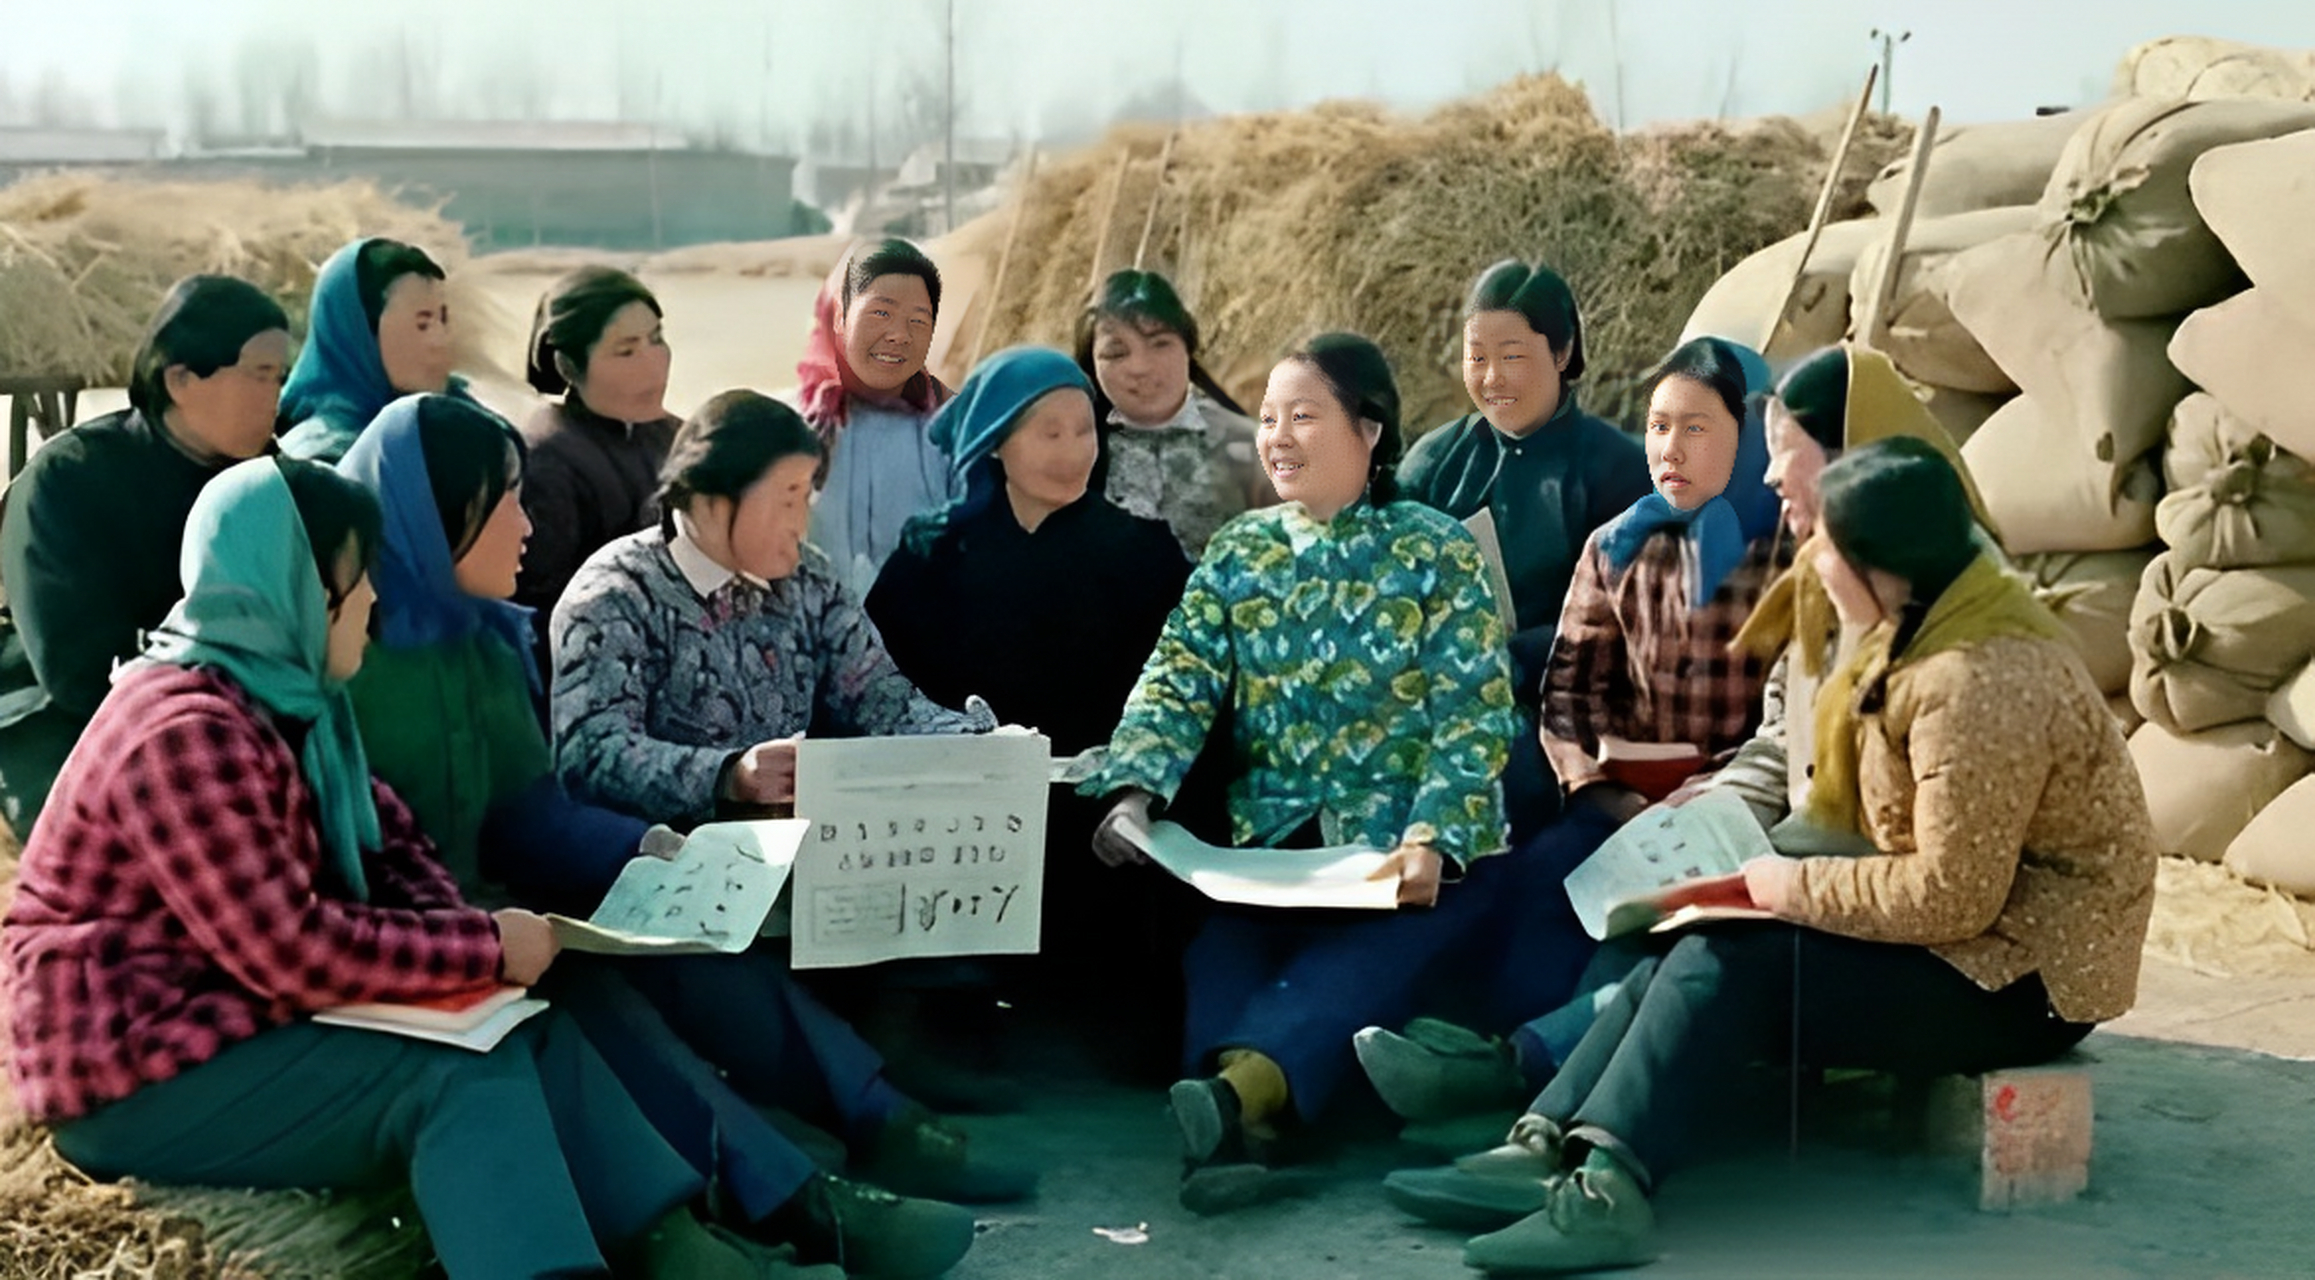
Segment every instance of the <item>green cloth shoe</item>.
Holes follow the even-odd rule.
[[[1461,1157],[1447,1167],[1397,1171],[1384,1179],[1385,1196],[1396,1208],[1426,1222],[1466,1231],[1491,1231],[1506,1227],[1548,1206],[1554,1185],[1565,1176],[1559,1127],[1545,1116],[1522,1116],[1502,1145]]]
[[[1415,1019],[1402,1034],[1371,1026],[1354,1035],[1354,1048],[1361,1065],[1380,1098],[1393,1112],[1412,1122],[1433,1122],[1520,1105],[1528,1092],[1508,1044],[1436,1019]]]
[[[844,1280],[842,1267],[802,1265],[791,1247],[762,1245],[700,1222],[688,1208],[678,1208],[659,1220],[634,1247],[633,1261],[641,1275],[670,1280]]]
[[[826,1174],[815,1174],[788,1202],[748,1230],[749,1237],[760,1242],[792,1245],[800,1259],[809,1263],[836,1263],[848,1274],[888,1280],[929,1280],[952,1269],[971,1247],[976,1231],[971,1212],[939,1201],[898,1196],[876,1187]]]
[[[999,1204],[1026,1199],[1036,1191],[1038,1173],[1026,1167],[976,1158],[963,1131],[921,1106],[908,1106],[895,1113],[871,1140],[854,1173],[897,1194],[961,1204]]]
[[[1546,1207],[1497,1232],[1472,1238],[1464,1252],[1465,1265],[1492,1273],[1555,1274],[1642,1265],[1656,1259],[1653,1210],[1634,1176],[1612,1154],[1595,1148],[1578,1170],[1554,1183]]]

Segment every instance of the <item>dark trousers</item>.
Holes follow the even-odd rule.
[[[1577,1137],[1611,1148],[1659,1179],[1693,1156],[1696,1136],[1729,1110],[1745,1071],[1757,1064],[1800,1062],[1815,1067],[1852,1067],[1921,1075],[1971,1073],[2048,1061],[2079,1041],[2092,1028],[2056,1017],[2037,974],[1990,993],[1924,947],[1866,942],[1783,924],[1730,924],[1699,929],[1680,939],[1663,957],[1635,968],[1530,1110],[1568,1124]]]
[[[656,1003],[625,978],[628,973],[650,974],[651,967],[690,957],[647,957],[629,961],[564,952],[539,989],[577,1022],[662,1139],[749,1220],[759,1220],[789,1200],[815,1171],[814,1163],[760,1113],[736,1087],[743,1076],[726,1077],[672,1026]],[[748,1025],[780,1022],[781,1012],[758,1003],[726,1005],[723,1021]],[[789,1096],[812,1097],[799,1082],[785,1087]]]
[[[1491,889],[1496,906],[1483,928],[1485,952],[1477,971],[1486,975],[1485,1000],[1475,1016],[1481,1030],[1503,1035],[1564,1005],[1574,994],[1598,945],[1583,931],[1563,885],[1567,875],[1592,854],[1616,828],[1605,813],[1590,804],[1577,805],[1499,859],[1498,878]]]
[[[1470,947],[1496,902],[1493,893],[1505,855],[1476,860],[1463,882],[1442,886],[1437,906],[1384,912],[1222,908],[1211,915],[1185,953],[1187,1072],[1205,1073],[1223,1049],[1257,1050],[1282,1067],[1296,1113],[1306,1121],[1321,1114],[1354,1061],[1351,1037],[1367,1024],[1397,1027],[1416,1012]]]
[[[54,1129],[59,1152],[91,1174],[172,1183],[284,1188],[366,1188],[407,1178],[439,1258],[449,1276],[488,1278],[599,1274],[606,1268],[600,1244],[623,1244],[703,1190],[702,1180],[655,1132],[575,1023],[551,1010],[531,1020],[488,1055],[367,1031],[294,1023],[233,1046],[207,1062]]]
[[[849,1025],[801,987],[778,956],[760,947],[737,955],[644,957],[620,963],[620,973],[697,1055],[723,1072],[731,1091],[756,1104],[780,1107],[853,1141],[869,1135],[906,1101],[883,1079],[884,1061]]]

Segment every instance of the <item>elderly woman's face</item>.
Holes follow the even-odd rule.
[[[1741,428],[1718,393],[1702,382],[1680,374],[1662,378],[1652,395],[1645,432],[1646,454],[1656,491],[1680,511],[1695,511],[1724,492],[1732,476]]]
[[[1085,495],[1100,450],[1089,397],[1080,389],[1065,387],[1045,394],[1022,413],[1019,421],[996,452],[1009,488],[1035,506],[1055,511],[1072,505]]]
[[[884,394],[896,392],[926,367],[936,318],[926,281],[911,273],[878,276],[854,298],[843,319],[842,340],[846,362],[856,378],[873,391]]]
[[[1287,359],[1273,368],[1260,409],[1257,449],[1265,470],[1282,500],[1301,503],[1313,519],[1330,519],[1365,493],[1377,427],[1356,420],[1315,365],[1301,359]]]

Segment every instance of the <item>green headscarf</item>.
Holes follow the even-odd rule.
[[[368,900],[362,854],[380,848],[381,838],[368,765],[344,683],[328,678],[328,605],[316,561],[281,463],[269,457],[237,463],[206,484],[191,512],[179,565],[185,595],[147,642],[145,656],[158,663],[217,668],[277,715],[310,723],[299,762],[318,802],[324,844],[354,901]]]

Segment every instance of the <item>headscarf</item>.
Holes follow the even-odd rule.
[[[1843,452],[1883,439],[1907,437],[1926,441],[1951,464],[1961,481],[1979,526],[1998,548],[1998,532],[1957,446],[1884,353],[1843,343],[1848,363],[1847,390],[1841,425]],[[1799,548],[1790,567],[1770,584],[1731,646],[1767,662],[1792,646],[1807,676],[1822,674],[1830,641],[1839,634],[1839,621],[1813,561],[1821,530]]]
[[[283,440],[283,449],[293,456],[335,461],[380,411],[398,396],[384,365],[375,328],[362,302],[358,258],[372,239],[360,239],[343,246],[324,263],[314,283],[305,342],[283,387],[280,402],[282,420],[293,425]],[[463,379],[453,375],[444,393],[471,401]]]
[[[301,770],[317,798],[323,845],[354,901],[369,899],[362,852],[380,849],[381,836],[368,765],[347,690],[327,674],[328,604],[309,541],[280,462],[262,457],[230,467],[205,485],[190,514],[179,564],[185,595],[148,639],[144,656],[162,664],[217,667],[274,714],[310,723],[300,755]]]
[[[802,414],[820,438],[826,455],[832,457],[835,441],[847,424],[852,400],[856,399],[874,407],[921,416],[930,414],[950,397],[949,389],[924,368],[891,394],[874,391],[860,380],[847,361],[840,332],[843,319],[842,300],[845,280],[855,257],[869,246],[858,246],[841,260],[825,281],[814,302],[814,324],[796,369],[799,380],[798,398]]]
[[[919,554],[926,554],[943,531],[987,508],[1003,486],[994,456],[1032,404],[1053,391],[1073,387],[1091,396],[1094,387],[1076,362],[1056,349],[1017,345],[981,360],[958,393],[941,409],[928,428],[930,441],[950,457],[960,496],[941,509],[912,518],[903,531],[904,544]]]
[[[1693,608],[1705,608],[1730,573],[1743,561],[1751,542],[1774,533],[1781,513],[1777,494],[1765,484],[1768,455],[1760,396],[1771,386],[1768,365],[1755,351],[1736,343],[1714,338],[1732,353],[1745,374],[1746,410],[1739,424],[1738,447],[1729,478],[1721,493],[1692,511],[1683,511],[1658,492],[1651,492],[1601,529],[1599,537],[1613,571],[1627,570],[1650,537],[1664,529],[1680,529],[1690,545],[1690,597]]]
[[[454,559],[423,448],[421,409],[428,396],[400,397],[381,412],[338,465],[339,471],[367,487],[380,501],[383,517],[382,543],[372,577],[378,597],[378,639],[390,649],[407,650],[459,640],[481,631],[494,634],[520,655],[533,693],[540,689],[531,609],[466,593],[456,581]],[[515,429],[492,416],[511,436]]]

